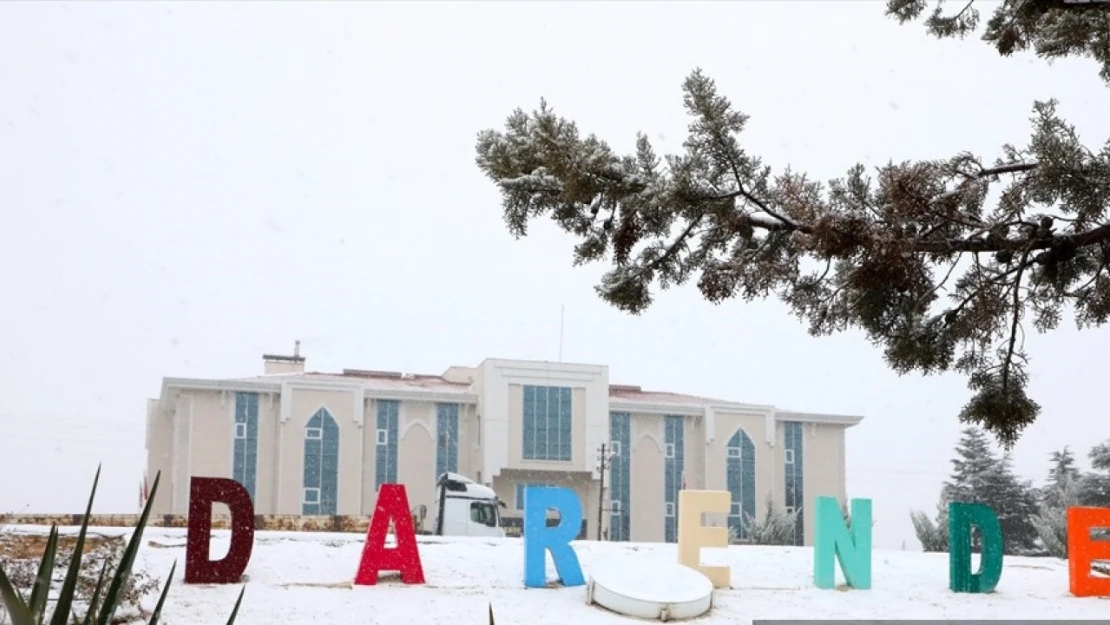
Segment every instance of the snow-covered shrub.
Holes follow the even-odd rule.
[[[127,546],[127,540],[121,536],[110,536],[104,537],[89,535],[80,564],[73,601],[74,609],[82,615],[87,609],[99,583],[101,571],[105,569],[105,579],[110,580],[123,559]],[[120,623],[134,622],[143,618],[142,603],[157,593],[159,583],[144,572],[133,570],[123,585],[113,621]],[[31,593],[41,561],[40,557],[3,558],[3,569],[13,585],[27,596]],[[60,547],[54,558],[54,578],[51,591],[58,592],[73,555],[74,540],[66,541],[66,550]],[[7,537],[0,539],[0,553],[3,553],[5,544],[15,547],[25,535],[9,533]],[[0,625],[7,622],[1,617]]]
[[[794,545],[794,535],[797,525],[798,511],[790,512],[778,508],[770,496],[766,502],[766,513],[763,520],[759,520],[745,513],[743,522],[745,536],[741,537],[736,527],[729,527],[730,544],[780,545]]]
[[[917,538],[926,552],[948,552],[948,527],[939,523],[934,523],[923,511],[915,510],[911,512],[911,518]]]
[[[1048,555],[1063,559],[1067,559],[1067,540],[1066,509],[1080,504],[1080,486],[1078,481],[1069,477],[1062,480],[1052,487],[1051,492],[1046,492],[1038,513],[1032,520],[1043,548]]]
[[[52,526],[48,537],[42,545],[42,553],[37,562],[31,561],[19,550],[12,550],[13,556],[0,561],[0,601],[10,622],[18,625],[73,622],[112,625],[134,622],[145,616],[137,609],[129,615],[127,607],[128,596],[136,608],[147,588],[155,588],[147,576],[132,570],[159,483],[160,473],[155,477],[146,506],[130,538],[106,538],[99,547],[95,540],[89,541],[88,525],[100,472],[99,467],[79,532],[67,556],[59,547],[60,538],[57,526]],[[158,623],[177,563],[171,569],[148,624]],[[233,625],[243,598],[242,591],[227,623]],[[25,575],[21,568],[30,565]],[[63,572],[59,567],[59,559],[65,568]],[[36,551],[41,545],[33,544]]]

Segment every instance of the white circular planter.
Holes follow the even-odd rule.
[[[677,563],[644,562],[641,566],[634,561],[622,560],[616,563],[592,567],[587,585],[587,603],[598,605],[622,615],[647,619],[655,619],[664,621],[694,618],[705,614],[712,606],[713,586],[709,579],[700,572]]]

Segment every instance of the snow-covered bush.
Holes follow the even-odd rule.
[[[36,550],[41,547],[42,553],[36,562],[28,559],[21,548],[11,550],[12,557],[5,557],[0,563],[0,602],[9,621],[18,625],[73,622],[112,625],[134,622],[146,616],[137,609],[128,613],[128,601],[136,608],[146,591],[156,587],[153,581],[133,568],[160,479],[160,473],[155,477],[148,501],[130,538],[107,538],[102,541],[88,540],[88,525],[100,472],[99,467],[79,532],[68,554],[59,549],[60,537],[57,526],[52,526],[49,536],[42,545],[29,545]],[[177,563],[171,569],[148,624],[158,623]],[[243,598],[242,590],[227,624],[233,625]]]
[[[1078,480],[1067,477],[1051,487],[1051,492],[1047,492],[1039,511],[1032,521],[1044,550],[1051,556],[1063,559],[1067,559],[1067,541],[1066,510],[1070,507],[1080,505],[1080,486]]]
[[[790,512],[778,508],[770,496],[766,501],[766,513],[762,521],[746,514],[742,522],[744,527],[744,536],[740,535],[735,526],[730,526],[729,531],[730,544],[780,545],[794,545],[794,535],[797,525],[798,511]]]

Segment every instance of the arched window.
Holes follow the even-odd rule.
[[[755,448],[751,439],[743,429],[738,429],[728,441],[726,471],[727,487],[731,494],[732,505],[728,518],[728,526],[735,531],[737,536],[743,539],[747,539],[746,523],[748,518],[755,519],[756,509]]]
[[[302,495],[302,515],[337,515],[339,453],[339,429],[334,417],[324,408],[320,408],[308,421],[304,429],[304,473]]]

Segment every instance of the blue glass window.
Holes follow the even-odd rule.
[[[308,421],[304,429],[304,468],[302,502],[302,515],[337,515],[339,452],[339,428],[334,418],[325,408],[320,408]]]
[[[665,419],[664,496],[665,542],[673,543],[677,541],[677,522],[678,494],[682,487],[684,468],[684,424],[685,420],[683,416],[667,415]]]
[[[555,387],[524,385],[523,390],[523,426],[522,457],[527,460],[551,460],[568,461],[572,460],[572,389],[568,387]]]
[[[394,400],[376,400],[377,410],[375,492],[385,483],[398,483],[397,471],[399,402]]]
[[[612,456],[610,462],[608,475],[610,498],[610,512],[609,541],[630,541],[630,413],[610,413],[610,443]]]
[[[446,472],[456,473],[458,469],[458,428],[459,404],[437,404],[437,420],[436,435],[437,439],[436,456],[436,477]]]
[[[257,502],[255,498],[257,466],[259,393],[236,392],[235,397],[235,417],[233,430],[233,479],[243,485],[250,495],[252,501],[257,507]]]
[[[728,519],[729,528],[734,529],[740,538],[748,538],[746,525],[750,519],[754,521],[756,512],[755,449],[753,442],[743,429],[739,429],[730,437],[726,450],[726,482],[731,495],[732,505]]]
[[[784,465],[785,487],[785,504],[788,510],[797,512],[793,544],[798,547],[804,545],[804,477],[803,454],[803,435],[802,422],[784,422]]]

